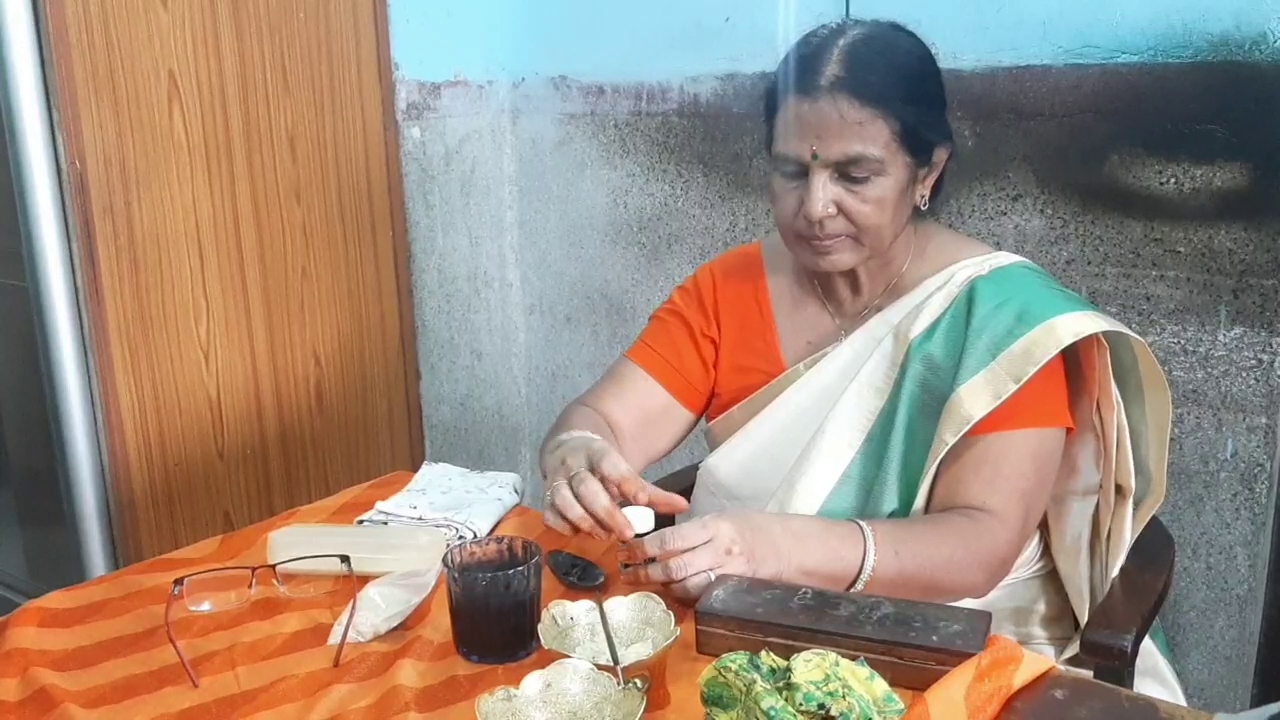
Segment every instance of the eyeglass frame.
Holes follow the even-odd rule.
[[[337,559],[343,564],[344,576],[351,578],[354,587],[355,574],[351,558],[348,554],[317,554],[290,558],[273,563],[254,565],[239,565],[216,567],[187,574],[174,579],[167,597],[164,617],[166,636],[194,688],[200,688],[198,677],[175,638],[171,622],[173,607],[177,598],[181,596],[188,580],[199,576],[229,571],[244,570],[250,571],[249,592],[245,600],[219,609],[224,610],[247,605],[252,601],[258,572],[265,569],[271,569],[277,589],[284,590],[277,571],[278,566],[305,560],[332,558]],[[332,667],[338,668],[347,641],[355,611],[357,592],[352,597],[349,612],[335,652]],[[318,593],[307,597],[314,597],[329,593]]]

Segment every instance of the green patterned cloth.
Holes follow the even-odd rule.
[[[886,681],[862,660],[851,661],[827,650],[806,650],[785,661],[766,650],[756,654],[742,651],[725,654],[709,666],[699,678],[701,700],[707,720],[895,720],[904,714],[905,706]]]

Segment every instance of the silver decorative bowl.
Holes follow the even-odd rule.
[[[620,687],[614,677],[596,668],[586,661],[566,657],[524,677],[518,687],[505,686],[486,693],[477,699],[475,709],[478,720],[638,720],[644,712],[646,697],[642,688],[630,682]]]
[[[623,670],[632,677],[645,669],[670,648],[680,634],[674,615],[659,596],[649,592],[639,592],[631,594],[606,598],[603,605]],[[566,601],[557,599],[544,608],[538,628],[539,639],[545,648],[567,656],[592,663],[601,670],[612,671],[613,667],[595,602],[591,600]]]

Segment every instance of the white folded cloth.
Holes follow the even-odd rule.
[[[444,463],[426,462],[403,489],[385,500],[375,503],[374,509],[357,518],[356,524],[392,524],[430,526],[445,530],[451,543],[486,536],[508,512],[520,503],[523,481],[516,473],[489,471],[476,471]]]

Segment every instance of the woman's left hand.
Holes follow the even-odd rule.
[[[658,531],[625,544],[619,552],[619,561],[634,565],[655,558],[653,563],[630,567],[622,573],[623,581],[634,584],[661,584],[669,586],[674,595],[685,600],[696,600],[718,575],[727,574],[773,580],[778,580],[786,574],[789,563],[790,544],[780,530],[782,516],[758,511],[730,511],[702,517]]]

